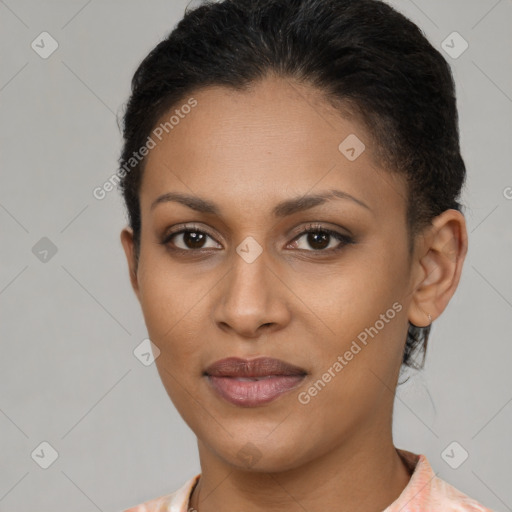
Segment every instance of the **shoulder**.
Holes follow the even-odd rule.
[[[131,507],[122,512],[163,512],[169,510],[169,505],[173,497],[173,493],[167,495],[159,497],[135,506]]]
[[[122,512],[187,512],[190,495],[195,485],[199,479],[200,473],[184,483],[180,488],[173,492],[150,500],[125,510]]]
[[[440,478],[434,472],[425,455],[417,454],[403,450],[397,450],[409,467],[412,473],[408,484],[395,502],[388,507],[384,512],[418,512],[426,510],[441,510],[445,512],[493,512],[493,511]]]
[[[483,512],[493,512],[493,511],[437,476],[434,476],[431,487],[429,504],[433,507],[441,508],[446,511]]]

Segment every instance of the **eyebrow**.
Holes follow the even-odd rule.
[[[349,200],[371,211],[371,209],[366,203],[347,193],[340,190],[333,189],[317,194],[310,194],[294,198],[288,199],[278,204],[273,208],[272,213],[274,217],[279,218],[289,216],[298,212],[307,210],[333,199],[340,199]],[[201,213],[217,215],[221,213],[219,207],[212,202],[195,196],[174,192],[170,192],[160,196],[151,204],[150,211],[160,204],[170,202],[177,202],[189,208]]]

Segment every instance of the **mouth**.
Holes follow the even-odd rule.
[[[270,402],[300,385],[307,374],[306,370],[277,359],[265,357],[249,360],[232,357],[217,361],[205,370],[204,374],[212,388],[218,395],[230,403],[242,407],[256,407]]]

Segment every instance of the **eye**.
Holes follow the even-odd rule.
[[[312,252],[330,252],[340,250],[346,245],[353,243],[353,239],[349,236],[323,227],[320,225],[309,225],[299,236],[295,238],[292,244],[295,248]],[[300,247],[299,241],[303,238],[305,239],[302,247]],[[307,244],[312,250],[306,249]]]
[[[219,248],[219,244],[216,243],[212,246],[205,245],[205,241],[209,238],[213,239],[208,233],[194,226],[192,226],[185,229],[173,232],[167,235],[161,243],[163,245],[168,245],[172,242],[175,248],[184,251],[189,251],[214,248]],[[174,241],[175,238],[178,241]]]

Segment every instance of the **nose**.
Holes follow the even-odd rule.
[[[223,284],[217,288],[214,304],[214,319],[218,327],[226,332],[230,331],[241,337],[250,338],[258,338],[263,334],[267,334],[283,328],[290,322],[290,292],[288,288],[283,282],[278,270],[273,268],[263,252],[255,261],[249,262],[235,254],[232,268],[223,279]]]

